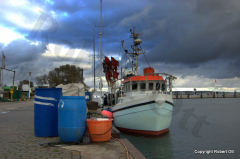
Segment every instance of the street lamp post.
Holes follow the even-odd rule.
[[[31,72],[29,72],[29,100],[30,98],[30,80]]]

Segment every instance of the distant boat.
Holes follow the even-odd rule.
[[[146,53],[141,49],[140,44],[143,41],[137,37],[142,34],[136,33],[135,26],[133,30],[134,31],[130,30],[131,34],[130,38],[133,38],[132,52],[131,53],[125,48],[124,41],[122,41],[122,45],[124,46],[125,52],[131,56],[135,63],[136,64],[132,63],[132,70],[133,71],[129,70],[125,73],[123,82],[122,80],[124,94],[117,98],[117,96],[115,94],[116,99],[116,104],[109,108],[113,112],[114,124],[120,131],[149,135],[159,135],[167,132],[169,129],[172,117],[172,112],[174,106],[172,96],[172,80],[177,78],[173,76],[165,73],[156,73],[152,67],[148,67],[144,69],[144,75],[138,75],[138,65],[137,61],[138,55]],[[106,75],[106,79],[111,93],[116,94],[116,82],[118,78],[117,67],[119,64],[113,57],[110,61],[106,56],[103,65],[104,71]]]
[[[98,106],[101,107],[103,106],[104,100],[100,93],[101,92],[94,92],[92,96],[92,101],[98,102]]]

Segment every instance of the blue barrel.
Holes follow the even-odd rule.
[[[60,99],[58,109],[58,131],[60,139],[64,142],[69,142],[82,140],[85,134],[86,127],[87,109],[86,101],[84,96],[62,96]]]
[[[85,96],[86,102],[91,101],[91,92],[85,92]]]
[[[35,88],[34,108],[34,126],[35,136],[40,137],[51,137],[58,136],[58,105],[60,98],[62,95],[62,88],[37,88],[36,90]]]

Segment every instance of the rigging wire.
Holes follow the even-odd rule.
[[[120,49],[119,54],[118,61],[120,61],[121,51],[122,48],[120,44]],[[121,59],[121,72],[122,70],[122,57]],[[122,77],[122,72],[121,74],[121,79]]]
[[[106,31],[107,41],[107,54],[109,58],[109,39],[108,34],[107,23],[104,11],[104,8],[103,10],[103,18],[105,21],[106,26],[106,30],[104,29]]]
[[[151,67],[147,59],[145,54],[143,54],[149,66],[150,67]],[[140,47],[142,50],[141,46]]]
[[[100,40],[100,35],[98,34],[98,62],[99,64],[100,58],[100,41],[99,38]],[[98,80],[100,81],[100,73],[98,76]],[[98,33],[100,32],[99,26],[98,28],[97,26],[98,30]],[[98,83],[98,88],[100,88],[99,81]],[[99,73],[100,71],[100,67],[98,67],[99,72],[98,70]]]
[[[122,41],[125,41],[131,39],[131,37],[129,38]]]

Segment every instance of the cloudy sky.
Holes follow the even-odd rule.
[[[240,91],[240,53],[240,1],[236,0],[143,0],[103,0],[103,26],[108,26],[103,28],[103,54],[106,56],[114,56],[117,60],[121,59],[125,60],[121,46],[121,40],[125,40],[127,48],[130,48],[132,42],[129,38],[130,34],[129,29],[133,27],[135,21],[136,31],[144,34],[140,37],[143,41],[142,46],[147,52],[146,56],[151,66],[155,68],[155,72],[165,72],[174,75],[178,78],[173,84],[175,88],[183,88],[190,87],[203,88],[216,89],[220,91],[232,91],[236,90]],[[100,25],[100,0],[63,0],[59,1],[51,0],[0,0],[0,52],[4,51],[6,59],[5,64],[7,69],[16,70],[16,75],[15,84],[22,80],[28,80],[28,72],[32,72],[31,81],[35,82],[35,77],[45,74],[57,67],[61,65],[70,64],[83,68],[85,81],[90,86],[92,86],[93,29],[95,29],[96,47],[96,54],[99,55],[99,27],[94,27]],[[3,84],[12,85],[13,73],[3,70]],[[142,69],[148,66],[144,56],[139,56],[139,73],[142,73]],[[96,74],[99,76],[99,68]],[[119,57],[119,53],[123,54]],[[99,67],[99,60],[97,66]]]

